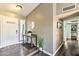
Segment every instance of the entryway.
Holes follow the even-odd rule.
[[[0,15],[0,48],[5,47],[11,45],[20,43],[22,39],[22,27],[23,29],[22,23],[24,26],[24,32],[25,30],[25,20],[21,19],[8,16],[4,16]]]
[[[8,16],[0,15],[0,56],[25,56],[31,53],[36,50],[36,47],[30,48],[29,49],[23,46],[22,43],[27,41],[25,41],[26,39],[26,37],[23,38],[23,33],[24,35],[26,30],[25,29],[25,19],[16,18]]]

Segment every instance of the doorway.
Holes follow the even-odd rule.
[[[64,19],[64,24],[63,28],[64,30],[63,35],[64,33],[63,38],[65,40],[79,40],[79,17],[72,17],[70,18]]]

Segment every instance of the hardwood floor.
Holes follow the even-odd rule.
[[[49,55],[41,51],[39,51],[32,56],[49,56]]]
[[[79,56],[79,41],[77,40],[67,40],[62,47],[58,52],[56,56]]]
[[[38,50],[36,48],[36,47],[27,48],[30,47],[25,45],[27,47],[25,47],[21,44],[15,44],[13,45],[8,46],[1,48],[0,49],[0,56],[26,56],[34,51]],[[39,51],[37,52],[33,55],[31,56],[49,56],[47,54],[43,53],[42,53]]]
[[[35,47],[28,49],[23,46],[20,44],[13,44],[15,45],[11,45],[6,47],[0,48],[0,56],[26,56],[30,53],[36,50],[36,47]]]

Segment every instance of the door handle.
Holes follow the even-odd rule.
[[[16,29],[16,35],[18,31]]]

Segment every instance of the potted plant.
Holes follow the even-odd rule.
[[[43,43],[44,39],[40,37],[39,39],[38,37],[38,43],[39,51],[42,51],[43,54]]]

